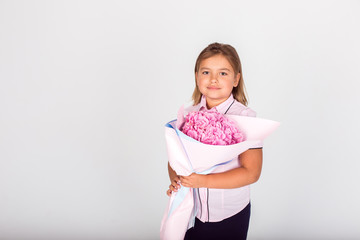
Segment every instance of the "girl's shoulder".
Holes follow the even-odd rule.
[[[200,107],[200,103],[196,105],[193,105],[189,106],[184,109],[184,115],[186,115],[190,112],[197,111],[199,111]]]
[[[227,113],[227,114],[234,115],[247,116],[252,117],[256,117],[256,112],[252,109],[244,105],[236,100],[235,100],[233,104],[229,109]]]

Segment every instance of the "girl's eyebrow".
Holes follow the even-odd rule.
[[[203,70],[208,69],[210,68],[204,67],[203,67],[198,70]]]
[[[208,70],[211,68],[203,67],[198,70]],[[223,70],[231,72],[230,71],[230,70],[226,68],[221,68],[217,70]]]

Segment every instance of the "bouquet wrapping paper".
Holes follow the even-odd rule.
[[[225,116],[234,121],[241,132],[245,134],[245,141],[236,144],[228,145],[213,145],[205,144],[195,140],[181,132],[178,127],[182,126],[182,119],[170,121],[165,127],[165,136],[169,163],[173,170],[179,175],[187,176],[194,172],[200,174],[208,174],[218,166],[229,162],[243,152],[259,144],[278,127],[280,123],[275,121],[264,119],[244,116],[232,115]],[[187,230],[193,226],[197,210],[196,206],[194,206],[194,199],[196,193],[193,189],[182,186],[178,192],[173,192],[170,198],[161,223],[160,232],[160,238],[163,240],[172,240],[183,239]]]

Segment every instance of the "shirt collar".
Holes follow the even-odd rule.
[[[212,108],[212,110],[215,110],[220,113],[225,114],[226,111],[233,102],[234,100],[232,93],[229,98],[225,101],[217,106]],[[199,107],[199,111],[203,111],[208,110],[206,104],[206,98],[203,94],[202,96]]]

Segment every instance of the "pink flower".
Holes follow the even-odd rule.
[[[233,122],[227,118],[222,114],[215,111],[197,111],[191,112],[185,117],[185,123],[182,129],[182,132],[196,140],[206,144],[217,145],[226,145],[235,144],[241,142],[245,140],[244,134],[239,131],[234,122]]]

